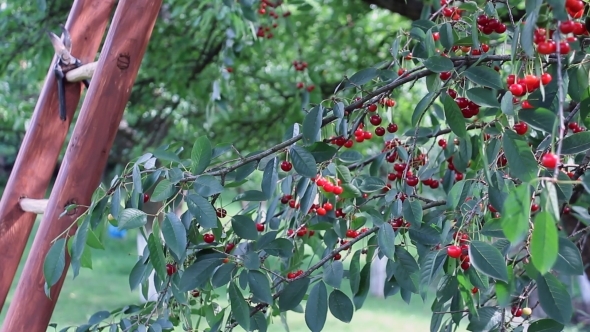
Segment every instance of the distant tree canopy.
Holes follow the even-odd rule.
[[[189,142],[205,130],[213,134],[216,142],[230,142],[241,148],[253,150],[268,143],[280,141],[287,127],[274,124],[299,122],[303,115],[302,106],[309,102],[317,102],[331,96],[344,74],[350,75],[361,68],[376,65],[390,57],[388,50],[398,29],[408,29],[410,22],[394,12],[413,19],[418,17],[422,7],[420,1],[394,7],[393,2],[352,0],[315,2],[289,1],[278,8],[275,19],[269,14],[250,13],[251,21],[243,20],[240,13],[233,12],[219,0],[197,1],[175,0],[165,2],[155,28],[124,118],[132,130],[121,131],[114,146],[110,166],[120,164],[149,146],[157,146],[165,142]],[[0,163],[9,171],[25,131],[25,124],[32,112],[53,53],[45,31],[59,31],[58,25],[65,23],[72,1],[8,3],[0,13],[0,26],[4,32],[0,44],[0,116],[3,120],[0,126]],[[308,67],[306,71],[296,71],[292,61],[306,62]],[[259,28],[267,29],[263,38],[252,41]],[[411,106],[413,94],[404,100]],[[398,121],[406,121],[402,115]]]

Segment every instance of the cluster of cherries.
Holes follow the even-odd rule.
[[[268,0],[261,0],[260,6],[258,10],[258,14],[263,15],[267,14],[274,20],[271,26],[263,26],[259,26],[256,33],[257,37],[271,39],[275,36],[273,34],[271,31],[271,27],[274,28],[278,27],[278,23],[275,20],[279,18],[279,15],[273,10],[268,10],[268,8],[275,8],[279,7],[282,3],[282,1],[278,1],[276,4]],[[287,17],[291,15],[291,11],[285,11],[282,15],[283,17]]]
[[[299,237],[303,237],[307,235],[310,237],[314,235],[316,231],[312,230],[307,230],[309,229],[305,226],[302,226],[296,230],[296,235]],[[295,230],[291,229],[288,229],[287,232],[287,236],[289,237],[293,237],[295,233]]]
[[[324,205],[316,204],[312,204],[308,213],[311,213],[315,211],[317,215],[322,216],[326,215],[329,211],[333,210],[333,204],[329,202],[326,202],[322,204]]]
[[[302,273],[303,275],[303,271],[302,270],[298,270],[294,272],[289,272],[287,275],[287,279],[294,279],[301,275]]]
[[[303,61],[295,60],[293,62],[293,67],[294,67],[296,71],[300,71],[303,72],[308,66],[307,62]],[[297,89],[301,89],[305,88],[308,92],[312,92],[315,88],[315,85],[311,84],[306,87],[304,82],[298,82],[296,85]]]
[[[368,228],[364,227],[358,230],[352,229],[347,229],[346,233],[346,237],[348,238],[352,238],[353,239],[359,236],[359,235],[368,231]],[[343,240],[341,240],[341,245],[343,245],[347,243],[349,241]]]
[[[484,34],[489,35],[495,32],[499,34],[503,34],[507,30],[507,26],[501,22],[496,18],[490,17],[482,14],[477,17],[478,30]]]
[[[315,85],[311,84],[306,87],[304,86],[306,85],[302,82],[298,82],[296,85],[297,89],[303,89],[304,87],[308,92],[312,92],[315,88]]]
[[[391,220],[389,222],[393,229],[396,231],[403,227],[409,228],[408,227],[411,225],[402,218],[404,217],[396,217],[398,218],[394,218]]]
[[[574,133],[578,133],[586,130],[586,128],[581,126],[576,122],[569,122],[568,125],[568,129],[569,129]]]
[[[464,176],[464,174],[457,171],[453,163],[453,156],[450,156],[447,160],[447,168],[450,170],[455,172],[455,181],[459,181],[463,180]],[[468,166],[470,165],[470,162],[469,161]]]
[[[455,100],[455,101],[459,107],[464,118],[470,118],[479,114],[480,110],[480,106],[474,102],[469,100],[468,98],[462,97],[457,97],[457,92],[453,89],[447,89],[447,93],[451,98]]]
[[[339,179],[336,180],[336,184],[333,184],[330,180],[317,175],[316,177],[311,180],[314,181],[318,187],[322,187],[325,193],[332,193],[336,195],[341,195],[344,190],[342,186],[341,185],[341,180]]]
[[[459,243],[459,245],[451,245],[447,247],[447,255],[452,258],[456,259],[460,259],[461,265],[462,270],[468,270],[470,266],[469,249],[469,234],[461,232],[456,232],[453,236],[454,241]]]

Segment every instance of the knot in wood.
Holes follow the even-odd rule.
[[[129,53],[121,53],[118,55],[117,62],[117,67],[122,70],[124,70],[128,68],[130,64],[130,57]]]

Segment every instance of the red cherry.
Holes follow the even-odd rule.
[[[351,148],[353,146],[354,142],[350,139],[346,141],[343,146],[347,148]]]
[[[531,212],[535,212],[539,210],[540,206],[538,204],[534,203],[535,204],[531,204],[530,208]]]
[[[528,125],[525,123],[521,121],[520,121],[513,126],[513,128],[519,136],[520,135],[525,135],[528,130]]]
[[[455,245],[450,245],[452,246],[447,247],[447,255],[452,258],[459,258],[461,255],[461,248]]]
[[[385,128],[384,128],[380,126],[376,128],[375,129],[375,134],[378,136],[384,136],[385,132]]]
[[[397,124],[393,123],[390,123],[387,128],[387,130],[389,133],[393,133],[397,132],[398,128]]]
[[[363,132],[363,138],[366,140],[370,140],[372,137],[372,133],[368,131],[364,131],[366,132]]]
[[[320,207],[316,209],[316,213],[320,216],[322,216],[326,215],[327,212],[325,208],[321,207]]]
[[[550,83],[552,79],[552,77],[549,73],[545,73],[541,75],[541,83],[544,85],[546,85]]]
[[[466,261],[463,261],[461,264],[461,268],[465,271],[469,269],[470,267],[470,262]]]
[[[191,290],[191,295],[194,297],[199,297],[200,293],[201,292],[197,290],[193,290],[192,292]]]
[[[537,47],[537,51],[541,54],[547,55],[550,54],[554,53],[556,50],[556,46],[555,42],[551,41],[544,41],[540,43],[539,43]]]
[[[448,80],[452,75],[452,72],[443,72],[439,74],[440,79],[444,81]]]
[[[419,182],[419,178],[415,176],[408,176],[406,180],[407,185],[412,186],[410,187],[415,187]]]
[[[514,306],[513,308],[512,306],[511,312],[513,316],[518,317],[522,316],[522,309],[518,307]]]
[[[386,102],[385,100],[385,105],[388,107],[394,107],[396,103],[395,100],[391,99],[392,98],[387,98]]]
[[[333,205],[329,202],[327,202],[323,204],[323,208],[327,211],[329,211],[333,210]]]
[[[215,236],[213,234],[209,233],[203,235],[204,242],[209,243],[211,243],[215,241]]]
[[[259,232],[263,232],[265,228],[264,224],[260,223],[258,223],[257,222],[256,227]]]
[[[573,33],[576,35],[582,35],[586,33],[587,31],[585,25],[579,22],[574,22],[574,28]]]
[[[444,139],[439,139],[438,141],[438,145],[444,149],[445,149],[447,145],[447,141]]]
[[[574,30],[575,26],[574,21],[568,20],[569,21],[565,21],[561,22],[559,29],[564,34],[568,34],[574,32]]]
[[[552,153],[547,153],[542,156],[541,164],[545,167],[551,169],[555,169],[557,166],[559,161],[557,155],[556,155]]]
[[[560,49],[560,54],[564,55],[569,53],[571,49],[571,48],[568,42],[566,41],[562,41],[559,43]]]
[[[584,2],[580,0],[566,0],[565,6],[572,11],[577,12],[584,9]]]
[[[472,295],[473,294],[479,293],[478,292],[479,289],[477,287],[473,287],[471,291]]]
[[[312,92],[315,88],[315,86],[314,85],[311,85],[307,86],[306,90],[309,92]]]
[[[495,32],[499,34],[501,34],[505,32],[506,32],[507,28],[507,27],[504,23],[500,23],[500,25],[499,23],[495,29]]]
[[[462,173],[456,173],[455,175],[455,179],[456,181],[460,181],[463,180],[464,176]]]
[[[355,238],[359,235],[358,231],[357,231],[353,229],[348,229],[346,232],[346,237],[351,238]]]
[[[514,74],[510,74],[510,76],[509,74],[506,80],[507,85],[509,86],[516,83],[516,76]]]
[[[299,89],[302,89],[304,87],[304,83],[302,82],[298,82],[296,86],[298,90]]]
[[[168,276],[170,276],[177,272],[177,269],[175,265],[169,263],[167,264],[166,265],[166,271]]]
[[[448,89],[447,92],[449,96],[453,99],[455,99],[457,96],[457,92],[453,89]]]
[[[530,109],[534,108],[530,103],[528,100],[524,100],[522,103],[522,108],[525,109]]]
[[[336,195],[338,195],[342,194],[343,190],[344,189],[340,186],[334,186],[333,190],[331,191]]]
[[[438,41],[440,38],[440,34],[439,32],[435,32],[432,34],[433,36],[434,41]]]
[[[523,96],[525,92],[525,91],[524,87],[520,84],[511,84],[509,87],[509,91],[515,96]]]
[[[377,105],[375,104],[370,104],[367,109],[368,109],[369,112],[375,112],[377,109]]]
[[[281,166],[280,164],[281,169],[285,172],[289,172],[292,168],[292,163],[288,161],[284,160],[286,161],[282,161]]]
[[[225,253],[229,253],[234,249],[235,245],[234,243],[228,243],[225,247]]]
[[[382,118],[377,114],[375,114],[370,117],[370,123],[373,125],[377,126],[381,124],[382,120]]]
[[[149,201],[150,197],[150,195],[146,194],[144,194],[143,197],[143,202],[146,203]]]
[[[333,191],[335,187],[332,183],[328,182],[323,185],[323,188],[326,193],[327,192],[333,192]]]
[[[334,260],[339,260],[341,259],[341,255],[340,253],[336,253],[333,257]]]
[[[221,208],[217,208],[216,211],[216,213],[217,217],[221,218],[225,218],[227,214],[227,211],[225,209]]]

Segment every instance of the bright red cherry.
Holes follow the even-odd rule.
[[[397,124],[393,123],[390,123],[387,128],[387,130],[389,133],[393,133],[397,132],[398,128]]]
[[[317,215],[322,216],[326,215],[327,212],[325,208],[321,207],[317,208],[316,211]]]
[[[215,241],[215,236],[213,234],[209,233],[203,235],[203,238],[206,243],[211,243]]]
[[[524,122],[520,121],[513,126],[513,128],[518,135],[525,135],[528,130],[528,125]]]
[[[167,264],[166,265],[166,271],[168,276],[170,276],[177,272],[177,269],[175,265],[169,263]]]
[[[545,73],[541,75],[541,82],[544,86],[545,85],[549,84],[552,80],[552,76],[548,73]]]
[[[522,316],[522,309],[515,306],[516,307],[512,307],[511,312],[514,315],[512,316],[518,317]]]
[[[257,223],[256,225],[257,231],[262,232],[263,232],[265,228],[264,224],[261,223]]]
[[[555,169],[557,166],[559,161],[557,155],[556,155],[553,153],[547,153],[542,156],[541,164],[545,167],[551,169]]]
[[[292,168],[292,163],[288,161],[284,160],[286,161],[282,161],[281,166],[280,164],[281,169],[285,172],[289,172]]]
[[[447,141],[444,139],[439,139],[438,144],[438,145],[444,149],[445,149],[447,145]]]
[[[382,120],[382,118],[377,114],[375,114],[370,117],[370,123],[373,125],[377,126],[381,124]]]
[[[346,232],[346,237],[351,238],[355,238],[359,235],[358,231],[357,231],[353,229],[348,229]]]
[[[539,210],[540,206],[538,204],[534,203],[532,204],[531,204],[530,208],[531,212],[535,212]]]
[[[509,87],[509,91],[515,96],[523,96],[525,93],[525,88],[520,84],[511,84]]]
[[[329,202],[327,202],[323,204],[323,208],[327,211],[329,211],[333,210],[333,204]]]
[[[334,186],[333,191],[332,191],[335,195],[339,195],[342,194],[343,190],[344,189],[340,186]]]
[[[368,107],[368,111],[371,112],[375,112],[377,109],[377,105],[375,104],[370,104]]]
[[[440,79],[444,81],[448,80],[452,75],[452,72],[443,72],[439,74]]]
[[[455,245],[450,245],[452,246],[447,247],[447,255],[452,258],[459,258],[461,255],[461,251],[460,247]]]
[[[419,183],[419,178],[415,176],[408,176],[406,180],[406,182],[409,186],[414,187]]]

